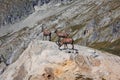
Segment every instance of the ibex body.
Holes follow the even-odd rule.
[[[51,41],[51,31],[47,29],[44,29],[42,26],[43,38],[44,41],[44,37],[45,38],[49,37],[49,41]]]
[[[58,41],[59,50],[61,46],[64,45],[64,49],[66,46],[68,49],[68,45],[66,44],[71,44],[72,45],[72,49],[74,49],[74,40],[71,38],[63,38],[62,41],[61,39],[59,43]]]
[[[60,40],[60,38],[66,38],[70,35],[65,32],[59,32],[56,28],[55,33],[57,34],[58,38],[58,43]]]

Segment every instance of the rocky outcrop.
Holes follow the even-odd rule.
[[[56,43],[47,41],[33,40],[28,47],[22,54],[16,62],[7,67],[7,68],[0,77],[1,80],[104,80],[119,80],[120,78],[118,75],[120,74],[120,68],[119,70],[120,65],[119,60],[120,62],[120,57],[103,52],[102,52],[92,49],[89,48],[76,45],[75,44],[75,49],[79,50],[77,54],[75,51],[76,50],[72,50],[68,49],[60,51],[57,46]],[[114,63],[114,67],[113,65]]]
[[[119,69],[120,63],[119,64],[120,58],[114,55],[92,49],[85,47],[75,45],[75,50],[71,50],[69,49],[60,51],[55,43],[54,43],[57,39],[56,34],[55,36],[54,32],[57,27],[60,31],[64,31],[70,34],[70,36],[76,41],[73,43],[88,46],[102,50],[110,52],[117,55],[120,55],[120,21],[120,7],[119,0],[75,0],[71,3],[68,2],[72,0],[43,0],[39,1],[35,0],[32,2],[28,0],[21,1],[17,0],[1,0],[0,3],[3,6],[0,9],[1,13],[0,14],[0,24],[5,25],[5,24],[14,23],[15,20],[18,20],[24,16],[30,15],[26,19],[12,25],[4,26],[0,28],[0,55],[2,54],[6,61],[0,63],[0,80],[118,80],[120,79],[119,75],[120,71]],[[49,28],[52,33],[52,42],[45,41],[41,41],[43,36],[42,37],[41,27]],[[33,6],[37,4],[37,2],[41,6]]]
[[[14,62],[19,56],[27,47],[31,40],[36,39],[42,39],[42,37],[41,26],[44,25],[44,27],[49,28],[52,32],[52,41],[56,41],[57,39],[56,35],[53,33],[56,27],[57,28],[58,28],[67,32],[70,33],[70,37],[74,37],[72,38],[74,39],[76,44],[85,45],[95,48],[110,52],[117,55],[120,55],[120,51],[119,53],[120,48],[119,45],[120,41],[119,39],[120,35],[119,25],[120,27],[119,18],[119,14],[116,14],[120,12],[119,7],[119,1],[116,0],[106,1],[105,2],[101,0],[95,1],[91,0],[87,1],[82,1],[76,0],[76,1],[70,4],[58,6],[56,5],[50,6],[52,2],[51,2],[47,5],[46,5],[39,7],[38,11],[36,11],[23,21],[13,25],[5,27],[0,29],[0,54],[4,54],[3,55],[5,58],[7,63],[10,64]],[[102,8],[103,6],[105,9],[105,10]],[[107,16],[105,15],[110,14]],[[106,4],[109,3],[109,5]],[[93,16],[95,17],[90,17]]]
[[[119,15],[120,7],[119,0],[105,0],[107,1],[101,0],[76,0],[75,1],[69,4],[64,5],[60,5],[56,4],[57,5],[49,6],[53,3],[52,2],[51,0],[50,3],[46,5],[40,6],[39,9],[32,14],[24,20],[20,22],[9,26],[5,26],[2,28],[0,28],[0,54],[3,54],[4,58],[5,57],[7,65],[8,64],[10,64],[17,60],[17,59],[21,54],[27,47],[31,41],[32,40],[37,39],[42,40],[42,36],[41,27],[43,24],[44,26],[52,31],[52,41],[56,41],[57,39],[56,35],[54,34],[54,30],[57,28],[64,31],[68,32],[71,35],[68,37],[73,37],[74,41],[75,39],[75,44],[78,44],[88,46],[106,51],[110,52],[117,55],[120,55],[120,34],[120,24],[119,20],[120,20]],[[16,0],[18,1],[20,0]]]

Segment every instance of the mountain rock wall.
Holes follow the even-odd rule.
[[[35,5],[39,5],[42,6],[44,4],[48,4],[49,2],[54,3],[63,2],[63,3],[68,1],[72,1],[70,0],[61,0],[63,1],[57,0],[1,0],[0,3],[0,27],[8,24],[12,24],[19,21],[24,19],[34,12],[35,9],[34,8]],[[52,5],[54,5],[53,3]]]
[[[43,26],[48,29],[52,32],[52,41],[55,42],[58,38],[54,32],[57,27],[59,31],[61,31],[69,33],[69,36],[67,37],[72,37],[74,40],[74,44],[77,44],[87,46],[105,51],[115,54],[120,56],[120,13],[120,1],[118,0],[105,0],[107,1],[101,0],[76,0],[72,3],[59,6],[53,5],[51,8],[50,6],[52,2],[51,0],[48,5],[46,5],[40,6],[40,8],[32,14],[30,15],[24,20],[18,24],[16,24],[6,27],[5,30],[0,30],[0,34],[2,35],[0,38],[0,54],[1,54],[5,57],[6,61],[4,61],[8,64],[10,64],[16,61],[21,54],[27,47],[32,40],[36,39],[43,40],[43,34],[41,31],[41,27]],[[6,34],[2,34],[3,31]],[[32,27],[31,25],[32,23]]]

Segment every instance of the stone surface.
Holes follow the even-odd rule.
[[[22,20],[32,13],[33,13],[35,9],[34,10],[34,6],[38,5],[42,6],[44,4],[48,4],[50,1],[51,5],[54,5],[60,2],[66,3],[65,2],[67,3],[69,1],[70,3],[70,0],[62,0],[64,1],[56,0],[52,1],[54,0],[1,0],[0,3],[0,29],[2,25],[3,26],[9,24],[13,24],[14,23]]]
[[[57,46],[56,43],[47,41],[33,40],[29,45],[27,49],[24,51],[16,62],[8,66],[7,68],[1,76],[0,74],[0,79],[3,80],[89,80],[103,80],[101,79],[110,80],[119,80],[120,78],[118,75],[120,74],[120,68],[119,70],[120,65],[119,60],[120,62],[120,57],[103,52],[99,51],[89,48],[76,45],[75,44],[75,49],[79,50],[78,51],[78,53],[77,53],[74,51],[70,53],[65,52],[68,51],[73,51],[69,49],[60,51]],[[95,50],[96,52],[97,53],[93,54]],[[98,56],[95,56],[96,55]]]
[[[110,0],[112,1],[106,0],[107,1],[101,0],[86,0],[82,1],[78,0],[75,0],[75,1],[69,4],[56,6],[56,5],[47,4],[42,6],[37,6],[38,9],[33,14],[29,15],[26,19],[16,23],[12,25],[2,26],[4,27],[0,28],[0,46],[1,44],[0,50],[0,54],[4,54],[7,60],[8,59],[9,59],[12,54],[16,52],[17,55],[21,54],[24,49],[25,48],[26,48],[32,39],[37,38],[42,39],[41,34],[41,25],[45,24],[44,26],[52,31],[52,39],[54,41],[56,41],[56,36],[53,32],[54,32],[55,28],[60,28],[58,29],[63,30],[70,34],[70,37],[74,37],[73,38],[75,41],[75,43],[86,46],[91,46],[95,48],[98,46],[97,49],[101,49],[112,53],[118,55],[120,55],[119,51],[120,51],[119,43],[120,35],[120,21],[120,6],[120,1],[118,0]],[[20,53],[17,53],[18,49],[19,50]],[[98,43],[98,45],[95,44]],[[111,45],[112,43],[112,47]]]

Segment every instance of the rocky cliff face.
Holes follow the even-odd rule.
[[[64,2],[62,3],[66,2],[66,3],[71,0],[61,0],[63,1],[57,0],[52,1],[54,0],[1,0],[0,3],[0,27],[8,24],[12,24],[18,21],[25,19],[26,17],[34,12],[34,6],[37,5],[42,6],[44,4],[48,4],[49,2],[52,3],[56,3],[52,5],[54,5],[59,2]]]
[[[110,0],[112,1],[106,0],[107,1],[99,0],[89,0],[81,1],[77,0],[65,5],[60,5],[59,3],[55,5],[50,6],[52,2],[46,5],[35,7],[35,9],[36,11],[23,21],[16,23],[12,25],[5,26],[1,28],[0,29],[0,43],[1,47],[0,50],[0,54],[4,54],[8,60],[9,56],[7,55],[10,54],[18,52],[18,51],[21,53],[31,40],[32,39],[37,38],[42,39],[41,35],[41,27],[44,23],[44,27],[46,27],[50,29],[50,30],[54,32],[55,28],[58,28],[67,32],[71,34],[70,35],[69,37],[73,37],[75,41],[76,44],[84,45],[88,46],[102,50],[110,52],[114,54],[119,55],[120,49],[120,24],[120,1],[118,0]],[[56,41],[55,35],[53,32],[52,36],[52,40],[55,41]],[[20,9],[24,11],[24,10],[20,8]]]
[[[46,41],[35,40],[31,42],[28,47],[21,55],[17,61],[9,66],[7,68],[5,71],[0,77],[1,80],[119,80],[120,78],[120,76],[118,76],[120,73],[120,68],[119,70],[120,65],[119,60],[120,62],[120,57],[106,53],[102,52],[92,49],[89,48],[76,45],[75,44],[75,49],[79,50],[77,54],[75,50],[71,50],[69,49],[60,51],[57,46],[56,43],[47,41]],[[69,47],[71,46],[70,44]],[[113,65],[114,63],[114,67]]]
[[[66,3],[66,1],[64,0],[65,2],[64,4],[60,2],[57,3],[57,0],[55,0],[55,4],[54,5],[54,1],[51,0],[48,4],[35,6],[34,9],[33,6],[33,2],[32,4],[32,8],[34,11],[33,13],[23,20],[18,22],[14,24],[4,26],[0,28],[0,55],[2,54],[5,59],[5,61],[3,61],[9,65],[15,62],[19,57],[26,49],[32,40],[36,39],[38,40],[42,40],[43,38],[42,32],[41,28],[42,26],[48,29],[52,32],[52,42],[55,42],[57,39],[55,32],[54,34],[55,29],[57,29],[61,31],[64,31],[70,34],[68,37],[71,37],[75,40],[75,44],[87,46],[95,48],[102,50],[107,51],[113,54],[120,55],[120,13],[120,1],[118,0],[74,0],[73,2],[69,3],[70,0]],[[115,55],[109,55],[110,57],[105,53],[108,56],[102,56],[105,57],[104,61],[107,57],[107,61],[105,61],[104,65],[112,65],[109,61],[109,57],[111,62],[111,57]],[[114,56],[113,60],[113,64],[115,62],[116,67],[117,66],[119,62],[119,57]],[[3,72],[5,68],[3,67],[7,66],[3,63],[1,63],[1,69],[0,71]],[[21,63],[19,69],[22,68],[24,72],[24,68]],[[14,75],[15,80],[17,80],[19,76],[16,75],[16,78]],[[2,76],[3,80],[7,79]],[[26,68],[25,70],[25,74],[27,74]],[[8,74],[7,71],[3,75]],[[22,72],[18,71],[18,73],[22,74]],[[115,80],[119,80],[117,76]],[[109,80],[111,79],[107,78],[105,78]],[[118,59],[116,61],[115,57],[116,58]],[[109,68],[107,69],[111,69],[113,68]],[[117,75],[116,73],[114,77]],[[80,47],[78,50],[80,49],[81,51]],[[25,77],[24,74],[23,77]],[[12,79],[12,77],[9,78]],[[6,15],[8,14],[3,14]],[[114,76],[114,71],[113,74]]]
[[[3,26],[1,25],[12,24],[16,22],[14,21],[18,21],[23,18],[23,17],[28,15],[33,12],[34,8],[34,4],[36,3],[29,0],[1,0],[0,3],[0,25]]]

